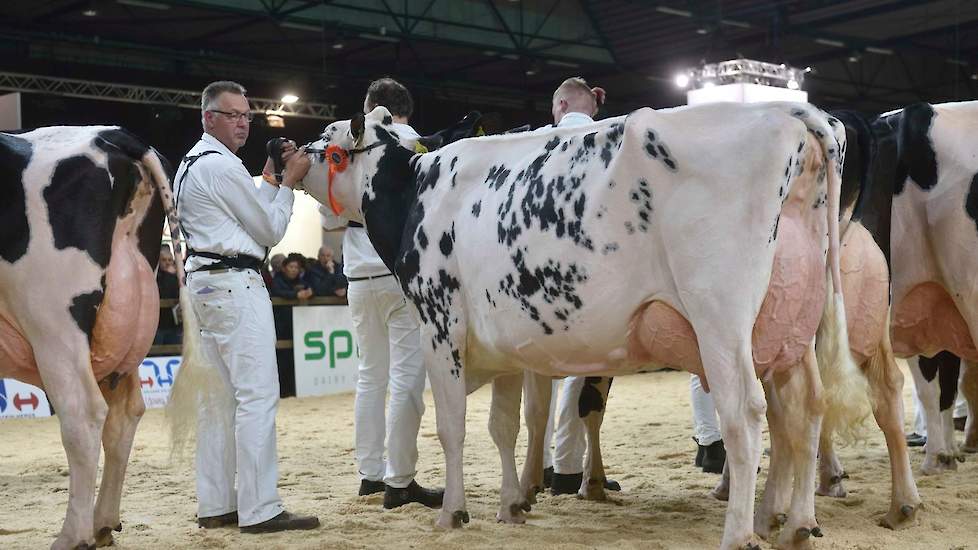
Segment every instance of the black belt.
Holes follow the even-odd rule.
[[[347,222],[347,227],[354,228],[364,228],[364,225],[358,222],[352,220]]]
[[[221,269],[250,269],[255,271],[256,273],[261,274],[261,267],[263,262],[258,258],[242,254],[231,256],[224,256],[214,253],[199,251],[191,249],[188,252],[188,257],[196,256],[216,260],[218,262],[205,265],[193,271],[213,271]]]
[[[376,279],[392,276],[392,273],[387,273],[385,274],[372,276],[360,277],[347,277],[347,281],[353,282],[360,281]]]

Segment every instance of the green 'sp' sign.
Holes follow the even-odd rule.
[[[345,359],[353,356],[355,349],[354,340],[350,331],[340,329],[330,332],[328,338],[324,338],[324,331],[309,331],[304,334],[304,344],[309,349],[304,356],[306,360],[320,360],[329,355],[329,368],[335,368],[337,359]]]

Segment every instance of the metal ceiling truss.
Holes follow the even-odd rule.
[[[5,90],[30,93],[40,93],[59,96],[113,101],[138,104],[167,106],[199,110],[201,93],[193,91],[130,85],[4,72],[0,72],[0,90]],[[248,97],[254,113],[331,121],[336,119],[336,105],[301,101],[290,104],[284,104],[278,99]]]

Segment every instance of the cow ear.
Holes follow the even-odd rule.
[[[350,126],[350,131],[357,146],[361,143],[364,135],[365,121],[365,117],[362,113],[358,113],[351,121]]]

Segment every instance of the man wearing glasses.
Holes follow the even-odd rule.
[[[201,346],[207,365],[225,385],[222,397],[200,410],[196,458],[198,510],[198,526],[209,528],[238,525],[244,534],[315,528],[320,524],[317,517],[295,515],[284,510],[277,489],[278,480],[275,422],[279,393],[272,308],[260,271],[266,252],[283,237],[292,213],[294,185],[309,171],[309,158],[290,145],[285,150],[286,168],[281,186],[264,181],[259,189],[235,152],[247,142],[252,116],[244,87],[231,81],[212,82],[203,91],[201,100],[203,136],[182,161],[174,179],[177,212],[189,249],[186,262],[187,285],[201,331]]]

